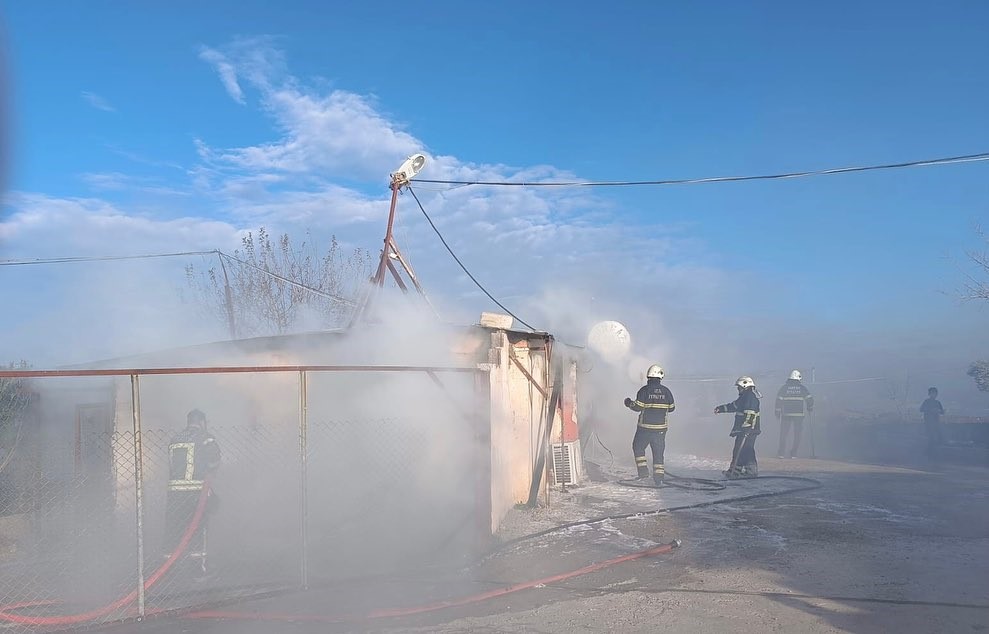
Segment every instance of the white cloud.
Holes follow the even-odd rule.
[[[166,220],[137,214],[97,198],[58,198],[37,194],[13,194],[6,199],[7,207],[12,210],[0,224],[0,249],[7,258],[150,253],[180,250],[206,250],[236,245],[240,235],[237,229],[227,223],[207,218],[186,217]]]
[[[40,195],[17,195],[7,202],[12,213],[0,225],[0,245],[9,257],[167,252],[235,248],[243,232],[264,225],[273,233],[311,230],[318,241],[335,234],[345,244],[362,246],[376,253],[380,247],[390,197],[386,177],[410,153],[423,150],[428,157],[424,178],[537,181],[576,178],[572,173],[548,165],[522,166],[470,162],[455,156],[430,152],[425,143],[380,109],[371,97],[339,89],[315,88],[287,73],[283,58],[266,40],[243,40],[223,49],[202,48],[198,56],[213,67],[230,96],[238,103],[248,104],[248,90],[259,95],[259,107],[272,119],[273,139],[255,146],[215,147],[207,137],[195,140],[199,163],[185,168],[189,181],[176,185],[174,165],[163,166],[169,181],[117,172],[85,174],[82,179],[96,192],[117,197],[154,188],[185,190],[209,217],[175,216],[175,209],[145,208],[93,198],[57,198]],[[681,299],[678,311],[687,315],[687,303],[709,296],[723,297],[724,275],[703,263],[703,248],[679,227],[639,226],[631,231],[620,218],[614,202],[585,190],[564,189],[467,187],[445,189],[423,185],[415,193],[459,257],[495,297],[514,297],[508,304],[524,308],[545,327],[566,323],[560,314],[571,309],[542,291],[550,288],[577,297],[596,297],[599,306],[619,306],[628,298],[675,295]],[[473,320],[480,310],[496,310],[456,265],[424,219],[411,195],[404,191],[399,201],[396,239],[432,296],[457,314],[450,319]],[[363,183],[360,189],[342,183]],[[141,162],[154,166],[154,157]]]
[[[200,51],[199,57],[213,66],[219,75],[225,89],[232,99],[241,104],[245,103],[243,92],[239,84],[236,70],[226,57],[214,49],[203,47]]]
[[[116,112],[116,109],[104,98],[94,93],[86,91],[81,92],[82,97],[91,107],[107,112]]]
[[[189,197],[191,192],[174,187],[165,186],[158,179],[147,177],[140,177],[120,172],[96,172],[80,174],[80,179],[88,185],[95,192],[117,192],[130,191],[158,196]]]
[[[118,191],[126,188],[132,180],[132,176],[119,172],[104,172],[102,173],[87,173],[80,175],[81,179],[91,187],[96,190]]]
[[[377,113],[364,97],[338,90],[323,96],[305,93],[291,84],[277,89],[263,88],[263,106],[274,118],[279,129],[284,131],[283,137],[271,143],[237,148],[202,148],[204,158],[217,167],[254,172],[284,172],[296,174],[329,173],[339,177],[384,178],[406,155],[422,150],[422,144],[408,133],[401,130]]]

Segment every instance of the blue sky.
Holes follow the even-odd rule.
[[[568,3],[291,3],[280,9],[270,2],[151,3],[3,1],[0,8],[5,27],[10,94],[7,195],[0,235],[2,258],[234,248],[243,231],[260,226],[330,236],[376,251],[387,206],[386,175],[414,150],[431,156],[424,177],[650,179],[762,173],[909,160],[989,151],[989,5],[983,2],[683,3],[617,2],[606,7]],[[740,327],[759,340],[783,327],[795,338],[831,350],[833,338],[884,336],[914,342],[984,338],[986,310],[951,297],[962,282],[965,250],[980,247],[971,226],[988,215],[989,162],[787,181],[586,191],[417,190],[445,236],[494,293],[555,329],[583,328],[571,314],[624,319],[671,338],[721,345]],[[402,199],[399,240],[428,287],[462,320],[490,307],[443,252],[407,196]],[[18,304],[33,307],[67,300],[37,295],[37,283],[8,269],[4,288],[36,295]],[[6,317],[22,335],[35,313],[25,308]],[[711,344],[675,347],[683,359]],[[65,272],[64,285],[97,273]],[[563,317],[553,311],[572,303],[580,308]]]

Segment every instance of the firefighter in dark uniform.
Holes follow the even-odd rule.
[[[777,458],[792,458],[797,454],[806,417],[813,411],[814,399],[807,387],[801,383],[802,375],[798,370],[793,370],[789,378],[779,390],[777,396],[775,406],[775,414],[780,423],[780,432]],[[793,441],[789,454],[785,454],[786,439],[792,426],[793,432]]]
[[[208,479],[218,467],[221,459],[219,447],[214,437],[206,431],[206,415],[196,408],[187,414],[187,426],[170,440],[169,448],[169,476],[166,505],[165,556],[169,557],[179,545],[194,518],[198,507],[203,496],[213,497],[209,489]],[[214,505],[215,500],[207,500],[206,512],[201,516],[199,523],[187,547],[187,556],[197,560],[203,573],[207,572],[206,559],[206,533],[207,515]]]
[[[759,474],[755,451],[755,441],[760,432],[760,401],[761,395],[755,386],[753,379],[747,376],[742,376],[735,383],[739,397],[733,402],[717,406],[714,413],[735,413],[735,419],[730,435],[735,439],[729,468],[722,473],[729,479],[734,479],[742,477],[755,477]]]
[[[665,474],[664,458],[666,434],[668,429],[668,414],[673,412],[675,408],[674,399],[671,391],[661,383],[665,373],[660,365],[651,365],[646,372],[647,384],[639,389],[635,399],[625,398],[624,405],[639,414],[637,428],[632,443],[632,447],[639,479],[648,478],[650,474],[645,453],[647,447],[651,447],[653,466],[652,476],[656,485],[662,484]]]

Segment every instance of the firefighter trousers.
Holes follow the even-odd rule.
[[[163,554],[168,555],[175,551],[181,544],[182,538],[190,528],[202,495],[202,490],[181,491],[169,490],[166,496],[166,512]],[[209,513],[204,513],[191,535],[183,555],[195,554],[201,557],[205,557],[207,517]]]
[[[650,473],[646,456],[646,447],[651,448],[653,468],[652,473],[655,483],[661,483],[665,474],[664,458],[666,430],[652,430],[638,427],[633,439],[632,448],[635,459],[638,477],[648,477]]]
[[[757,434],[751,433],[743,433],[734,437],[735,439],[732,456],[732,463],[736,468],[741,467],[757,467],[757,463],[755,451],[755,443],[757,438]]]
[[[781,422],[779,442],[777,456],[786,456],[785,450],[787,437],[791,428],[793,429],[793,439],[790,451],[788,455],[792,457],[796,456],[800,443],[802,435],[804,423],[804,416],[782,416]]]

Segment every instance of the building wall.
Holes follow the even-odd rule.
[[[491,334],[491,346],[489,351],[491,394],[491,529],[494,533],[509,510],[515,505],[528,501],[535,466],[542,443],[549,392],[551,388],[544,340],[523,338],[513,343],[506,332],[497,331]],[[511,353],[545,391],[545,396],[511,360]],[[540,495],[544,496],[548,485],[543,477],[540,488]],[[553,428],[559,429],[558,413]]]

